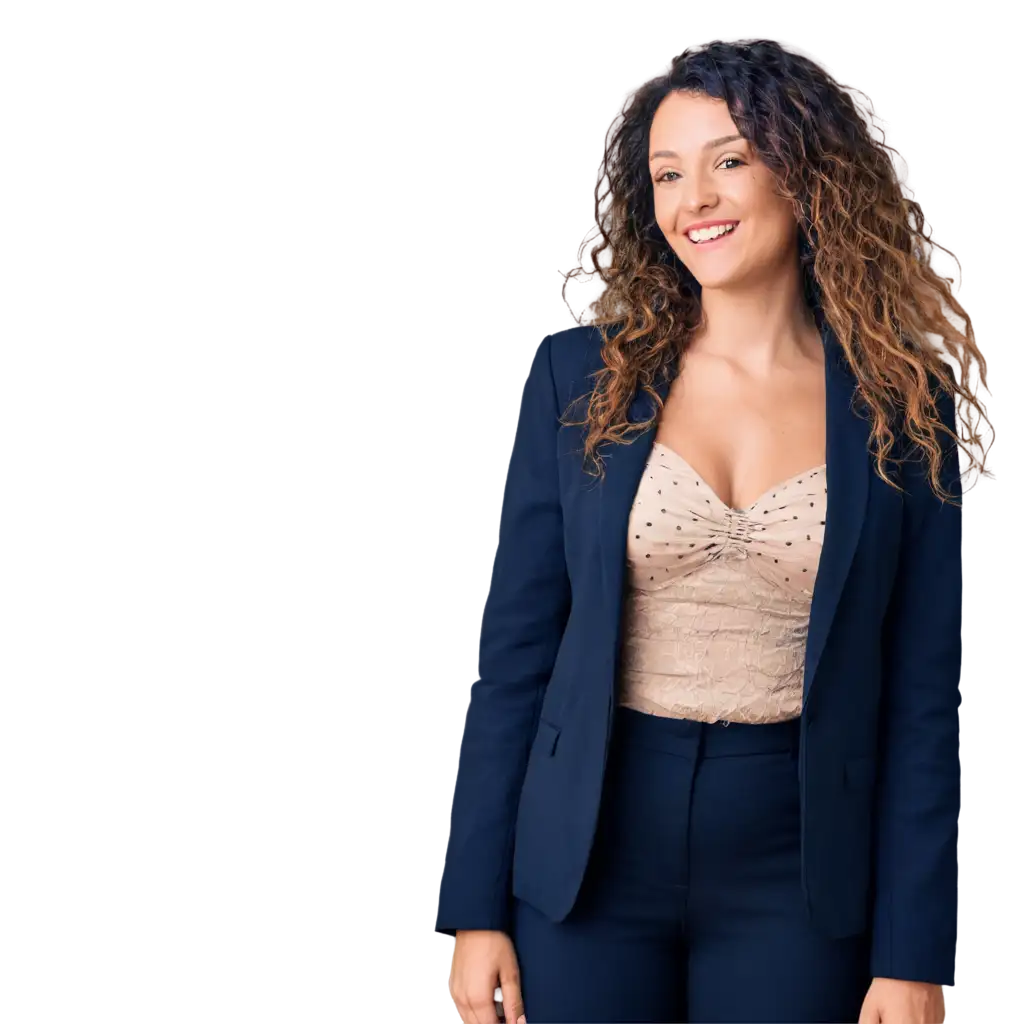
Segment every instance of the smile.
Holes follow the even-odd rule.
[[[712,246],[730,236],[739,225],[738,221],[732,224],[717,224],[713,227],[703,227],[696,231],[686,231],[686,237],[696,246]]]

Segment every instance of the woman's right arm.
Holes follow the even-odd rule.
[[[454,936],[458,930],[510,930],[511,882],[514,835],[520,793],[543,699],[570,611],[571,593],[565,558],[556,448],[559,411],[551,364],[551,336],[546,336],[537,348],[522,394],[519,418],[504,490],[497,550],[483,615],[479,653],[479,679],[472,685],[460,753],[435,931]]]

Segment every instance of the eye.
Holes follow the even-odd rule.
[[[654,179],[656,183],[669,180],[669,175],[673,175],[677,178],[679,177],[678,173],[672,170],[667,170]],[[717,166],[722,167],[726,164],[732,162],[738,165],[743,165],[744,161],[739,158],[733,157],[727,157]],[[734,168],[725,168],[729,170]]]
[[[722,163],[718,166],[722,166],[730,161],[741,165],[744,163],[741,159],[734,157],[729,157],[722,161]]]

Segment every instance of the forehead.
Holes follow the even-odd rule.
[[[673,92],[662,101],[653,116],[650,131],[650,154],[660,150],[672,150],[681,156],[699,155],[707,144],[739,133],[725,101],[700,94]],[[744,140],[737,140],[736,144],[740,146]]]

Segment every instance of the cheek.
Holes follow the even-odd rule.
[[[750,199],[750,209],[757,218],[761,232],[778,239],[784,239],[796,233],[797,227],[796,219],[792,206],[788,200],[771,191],[758,190]]]
[[[654,218],[657,225],[665,236],[676,246],[682,250],[682,243],[690,244],[680,232],[682,227],[693,217],[686,212],[681,210],[677,197],[670,193],[655,193],[654,208]]]
[[[759,250],[769,253],[774,253],[796,245],[797,225],[789,209],[775,209],[764,213],[757,218],[756,231],[751,232],[751,240]]]
[[[662,198],[659,199],[656,194],[654,206],[655,221],[660,229],[667,235],[674,233],[676,216],[675,211],[675,204],[669,202]]]
[[[797,245],[797,222],[789,206],[780,209],[776,208],[768,219],[772,248],[777,249],[791,249]]]
[[[679,258],[685,262],[688,257],[687,248],[693,248],[686,238],[678,233],[678,223],[674,208],[663,207],[655,208],[655,222],[668,244],[676,253]]]

